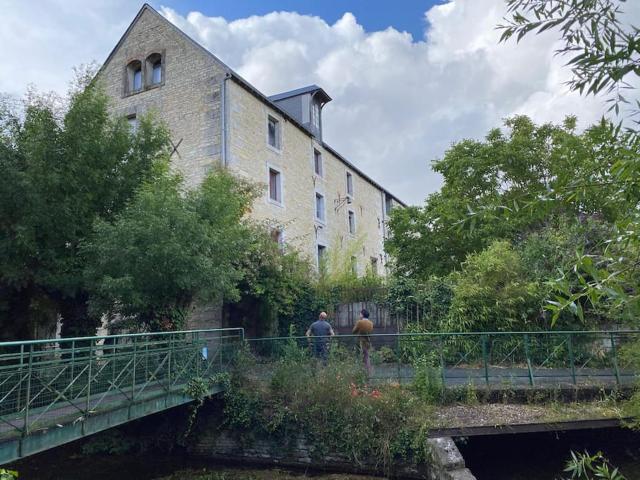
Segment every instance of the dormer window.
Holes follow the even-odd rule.
[[[325,91],[316,85],[309,86],[272,96],[268,99],[275,103],[297,121],[301,124],[318,140],[322,140],[322,127],[321,110],[331,99]]]
[[[318,103],[313,101],[311,109],[311,116],[312,124],[315,129],[319,131],[320,129],[320,107]]]
[[[141,90],[143,85],[142,80],[142,65],[140,61],[136,60],[129,63],[127,67],[127,89],[128,93],[133,93]]]
[[[159,53],[155,53],[148,56],[146,62],[146,67],[148,82],[148,86],[160,85],[163,80],[163,72],[162,57]]]

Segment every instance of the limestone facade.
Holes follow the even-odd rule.
[[[97,80],[102,84],[111,100],[111,113],[133,119],[138,119],[149,112],[161,119],[169,127],[172,142],[177,148],[171,159],[173,164],[183,175],[188,186],[196,186],[213,166],[220,163],[221,137],[221,87],[226,71],[214,57],[175,28],[165,19],[149,7],[145,5],[97,75]],[[162,59],[162,79],[158,85],[150,85],[148,72],[142,69],[142,88],[136,92],[129,92],[127,88],[127,66],[134,62],[139,61],[144,64],[147,58],[154,54],[160,54]]]
[[[317,264],[319,247],[331,265],[353,266],[361,276],[370,268],[384,276],[387,260],[384,252],[385,222],[389,205],[401,205],[400,201],[339,155],[320,138],[319,129],[311,129],[261,93],[146,4],[136,17],[97,75],[112,100],[112,113],[134,120],[151,111],[168,125],[175,148],[171,164],[182,173],[189,187],[198,185],[214,165],[222,164],[240,176],[262,185],[265,191],[254,204],[250,215],[253,219],[271,225],[285,246],[295,248]],[[270,146],[268,124],[270,118],[278,124],[277,148]],[[269,189],[270,173],[278,175],[279,201],[274,201]],[[322,166],[321,174],[316,173],[314,155],[320,154]],[[352,184],[351,195],[347,194],[347,174]],[[324,213],[317,218],[318,201]]]

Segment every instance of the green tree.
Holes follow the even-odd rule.
[[[598,125],[580,134],[575,131],[575,119],[570,117],[561,125],[546,124],[537,126],[529,118],[521,116],[506,120],[507,131],[493,129],[484,141],[464,140],[453,145],[442,159],[434,162],[433,169],[443,175],[444,184],[440,191],[429,196],[424,206],[393,211],[390,221],[391,237],[385,245],[394,257],[398,273],[424,279],[433,274],[444,275],[459,267],[469,253],[479,252],[497,239],[515,241],[561,217],[570,219],[598,215],[612,222],[618,217],[620,206],[602,202],[611,186],[604,186],[597,192],[590,189],[564,191],[579,178],[608,178],[611,167],[622,149],[607,124]]]
[[[133,134],[124,118],[114,118],[109,115],[107,97],[98,84],[71,92],[65,113],[60,115],[58,107],[43,97],[32,96],[23,111],[6,101],[0,111],[0,175],[3,179],[0,189],[0,319],[2,335],[7,338],[31,338],[40,324],[50,325],[60,313],[63,319],[63,335],[93,333],[98,319],[87,316],[88,294],[82,279],[84,260],[79,254],[79,246],[90,232],[95,219],[111,220],[127,203],[140,183],[152,179],[155,171],[154,164],[167,156],[168,137],[166,130],[150,118],[142,119],[138,130]]]
[[[503,29],[502,42],[514,36],[519,40],[532,33],[555,30],[560,34],[562,45],[557,53],[569,56],[568,66],[572,71],[573,76],[569,84],[572,89],[583,93],[596,95],[605,92],[609,95],[610,109],[620,114],[620,105],[629,106],[623,112],[638,115],[640,107],[637,98],[637,78],[640,74],[640,29],[626,22],[623,13],[625,0],[507,0],[508,16],[505,24],[499,27]],[[556,318],[563,310],[570,309],[579,314],[578,302],[586,300],[593,305],[605,303],[625,312],[629,318],[636,317],[640,307],[640,299],[637,255],[640,250],[640,216],[637,210],[640,173],[640,158],[638,151],[640,136],[635,124],[624,133],[620,133],[620,126],[610,126],[609,137],[617,139],[611,164],[606,177],[579,176],[562,191],[562,197],[569,200],[587,190],[608,204],[623,206],[617,218],[617,229],[608,240],[609,247],[603,256],[579,256],[572,269],[574,273],[568,272],[557,282],[561,298],[550,304]],[[567,290],[566,283],[567,276],[577,276],[582,286],[577,290]]]
[[[238,298],[237,282],[242,278],[243,270],[237,265],[236,258],[247,248],[249,230],[242,220],[254,198],[255,188],[222,169],[212,171],[197,189],[186,191],[180,176],[170,173],[166,164],[159,175],[151,181],[145,182],[125,209],[114,217],[113,222],[101,219],[96,222],[94,234],[83,244],[82,253],[87,262],[85,278],[93,293],[92,309],[97,313],[105,312],[127,321],[127,325],[138,329],[165,330],[181,328],[195,301],[207,302]]]

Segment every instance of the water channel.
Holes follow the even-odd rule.
[[[599,451],[630,480],[640,480],[640,433],[618,427],[608,429],[584,430],[569,432],[560,432],[474,437],[458,442],[458,447],[464,457],[467,464],[478,480],[554,480],[562,478],[563,469],[571,450],[578,452],[588,451],[593,454]]]
[[[571,450],[596,452],[600,450],[618,467],[628,480],[640,480],[640,433],[618,428],[614,429],[586,430],[564,433],[501,435],[468,438],[457,442],[469,468],[479,480],[561,480],[564,464]],[[320,480],[373,480],[373,477],[344,474],[294,471],[270,468],[243,468],[194,462],[183,455],[146,454],[142,455],[82,455],[81,450],[82,441],[25,459],[14,466],[20,471],[20,480],[112,480],[116,478],[120,480],[297,480],[310,477]]]

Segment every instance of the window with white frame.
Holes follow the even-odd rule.
[[[268,144],[272,147],[276,149],[280,150],[280,139],[281,135],[280,128],[280,122],[269,114],[267,124],[267,136]]]
[[[393,202],[392,198],[389,194],[385,194],[385,214],[390,214],[393,207]]]
[[[280,172],[274,168],[270,167],[269,170],[269,199],[273,202],[280,204],[282,204],[282,176]]]
[[[142,63],[138,60],[134,60],[127,65],[126,70],[126,94],[134,93],[142,90],[143,84]]]
[[[355,276],[357,276],[358,272],[357,257],[355,256],[351,256],[350,265],[352,274]]]
[[[325,220],[325,199],[322,194],[315,192],[315,215],[317,220],[324,222]]]
[[[349,209],[348,214],[348,229],[350,234],[354,235],[356,232],[356,223],[355,212]]]
[[[313,152],[314,162],[314,170],[315,174],[321,177],[323,176],[323,160],[321,152],[316,149],[315,148]]]
[[[138,120],[136,115],[132,113],[132,115],[127,116],[127,120],[130,130],[133,134],[137,133],[138,127]]]
[[[326,252],[327,247],[323,245],[318,244],[317,247],[317,264],[320,271],[324,268]]]
[[[371,266],[371,272],[374,276],[378,275],[378,258],[376,257],[372,257],[370,258]]]
[[[347,195],[351,197],[353,197],[353,192],[354,194],[353,187],[353,177],[351,173],[347,172],[346,175],[346,187]]]

